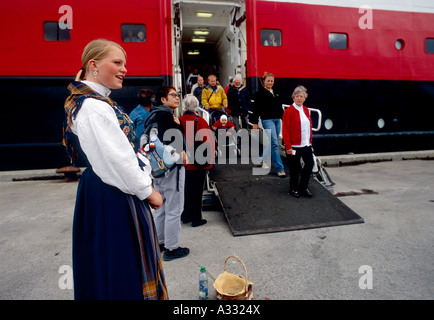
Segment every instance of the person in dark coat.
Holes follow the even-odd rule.
[[[259,88],[254,100],[253,113],[250,119],[253,124],[253,130],[258,129],[258,122],[260,117],[261,119],[263,128],[267,134],[270,142],[264,151],[261,164],[264,169],[269,169],[267,162],[269,162],[269,158],[268,153],[271,153],[271,161],[279,177],[286,177],[282,160],[280,155],[278,141],[282,126],[281,122],[282,122],[283,111],[281,98],[278,93],[273,90],[274,82],[274,75],[270,73],[266,72],[263,78],[263,86]]]
[[[239,129],[239,117],[241,117],[241,122],[242,128],[247,129],[248,127],[248,113],[251,107],[251,98],[248,89],[242,84],[240,76],[236,76],[233,80],[233,85],[229,87],[227,93],[228,103],[228,107],[230,110],[230,115],[232,116],[236,131],[240,130]]]
[[[202,197],[207,170],[211,169],[213,165],[215,149],[215,143],[213,135],[208,124],[198,113],[198,109],[199,103],[198,99],[189,94],[183,101],[183,115],[179,118],[185,130],[186,143],[190,152],[190,158],[189,163],[186,168],[184,200],[184,209],[181,216],[181,220],[185,223],[191,223],[192,227],[197,227],[207,223],[207,220],[202,218]],[[206,145],[195,148],[194,138],[197,138]],[[198,162],[204,165],[202,167],[195,164],[194,156]],[[206,162],[202,161],[199,157],[203,157]]]

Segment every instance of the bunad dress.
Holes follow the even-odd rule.
[[[86,166],[78,184],[73,224],[73,242],[72,246],[73,262],[74,292],[75,299],[141,299],[168,299],[167,290],[155,228],[147,198],[152,192],[149,162],[143,157],[141,167],[133,148],[134,134],[133,123],[117,104],[108,97],[110,90],[102,85],[86,81],[71,83],[68,87],[71,94],[65,103],[64,144],[75,166]]]

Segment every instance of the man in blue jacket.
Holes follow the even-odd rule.
[[[139,145],[140,139],[143,133],[144,129],[144,125],[145,121],[149,115],[152,107],[152,102],[155,98],[155,93],[150,89],[141,89],[137,95],[139,104],[135,109],[131,111],[129,115],[130,118],[134,123],[135,132],[136,134],[134,143],[137,150],[140,146]]]

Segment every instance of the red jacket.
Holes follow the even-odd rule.
[[[207,122],[203,118],[199,116],[197,126],[197,131],[204,129],[208,130],[203,130],[199,133],[201,140],[211,145],[207,149],[211,151],[211,163],[214,163],[215,145],[214,136]],[[186,142],[189,150],[194,150],[194,144],[193,137],[189,137],[188,135],[193,133],[194,129],[194,124],[196,116],[195,114],[191,114],[187,113],[189,114],[185,114],[179,118],[184,128],[184,134],[186,138]],[[190,164],[188,164],[186,168],[188,170],[201,170],[194,165],[192,159]],[[203,169],[203,170],[212,168],[214,164],[210,164],[209,166]],[[205,133],[204,135],[200,135],[200,133]],[[193,135],[196,136],[196,131]]]
[[[301,145],[301,127],[300,114],[298,110],[292,105],[286,109],[283,114],[282,131],[283,140],[285,145],[286,150],[292,149],[292,145]],[[310,122],[310,144],[312,144],[312,121],[310,115],[309,109],[303,105],[303,110]]]

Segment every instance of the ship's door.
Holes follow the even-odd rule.
[[[224,88],[228,85],[229,79],[239,74],[244,80],[246,75],[244,66],[246,61],[245,38],[245,9],[243,0],[225,1],[173,0],[174,33],[173,46],[174,85],[183,94],[190,93],[190,86],[197,80],[193,77],[193,83],[186,83],[190,73],[198,73],[206,79],[209,74],[216,74],[220,83]]]

